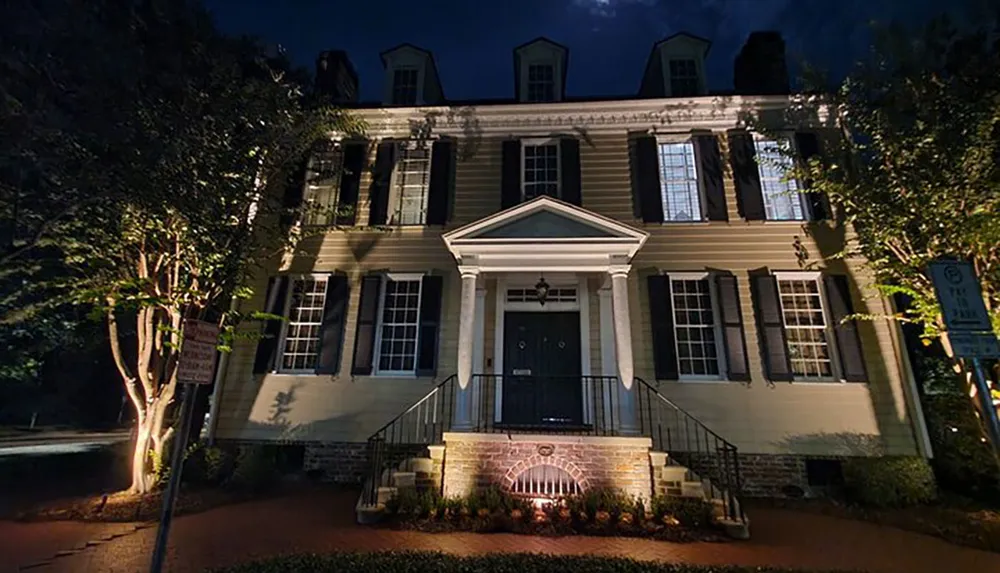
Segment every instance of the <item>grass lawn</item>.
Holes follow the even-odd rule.
[[[771,500],[753,500],[749,505],[751,514],[753,505],[757,504],[766,506],[813,512],[836,517],[862,520],[934,536],[955,544],[1000,553],[1000,510],[983,508],[958,500],[952,500],[939,504],[900,508],[874,508],[854,506],[827,500],[803,500],[775,499]]]
[[[496,554],[468,557],[459,557],[433,552],[383,552],[379,553],[336,553],[325,555],[310,554],[286,556],[247,563],[227,568],[214,570],[215,573],[380,573],[384,572],[403,573],[603,573],[805,573],[808,570],[762,567],[740,567],[700,566],[643,562],[620,558],[580,556],[554,556],[534,554]]]

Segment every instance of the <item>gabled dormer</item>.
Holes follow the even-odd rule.
[[[443,92],[432,53],[411,44],[402,44],[382,53],[381,57],[385,71],[383,102],[386,105],[412,106],[427,105],[436,105],[442,103],[444,98]]]
[[[706,94],[705,67],[705,58],[712,42],[687,33],[678,33],[658,42],[654,45],[647,63],[639,93],[639,97],[690,97]]]
[[[566,47],[545,38],[540,37],[514,49],[515,95],[518,102],[556,102],[565,100],[565,82],[568,57],[568,51]]]

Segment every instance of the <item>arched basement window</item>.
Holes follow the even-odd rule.
[[[582,489],[578,483],[569,473],[562,469],[551,465],[539,465],[523,471],[515,479],[511,488],[513,494],[526,495],[534,497],[557,497],[569,495],[576,495],[582,493]]]

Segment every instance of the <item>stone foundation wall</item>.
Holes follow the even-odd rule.
[[[363,442],[338,442],[336,443],[314,443],[306,444],[303,467],[304,471],[319,470],[323,481],[354,484],[363,482],[369,470],[367,455],[367,444]]]
[[[509,489],[521,472],[538,465],[551,465],[567,471],[584,491],[594,488],[617,488],[629,494],[648,498],[651,490],[649,452],[650,438],[492,434],[446,433],[444,437],[445,445],[444,472],[444,492],[446,496],[464,495],[475,489],[497,484]]]

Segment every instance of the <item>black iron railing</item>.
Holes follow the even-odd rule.
[[[538,432],[606,436],[617,435],[616,423],[620,420],[618,387],[618,378],[608,376],[539,376],[487,375],[474,375],[470,389],[472,398],[471,431],[485,433],[517,433]]]
[[[746,521],[740,500],[742,484],[737,448],[663,395],[655,388],[640,378],[636,378],[634,388],[641,434],[651,437],[654,451],[667,452],[670,462],[687,467],[701,479],[707,479],[706,485],[711,489],[711,498],[722,500],[724,513],[731,520]]]

